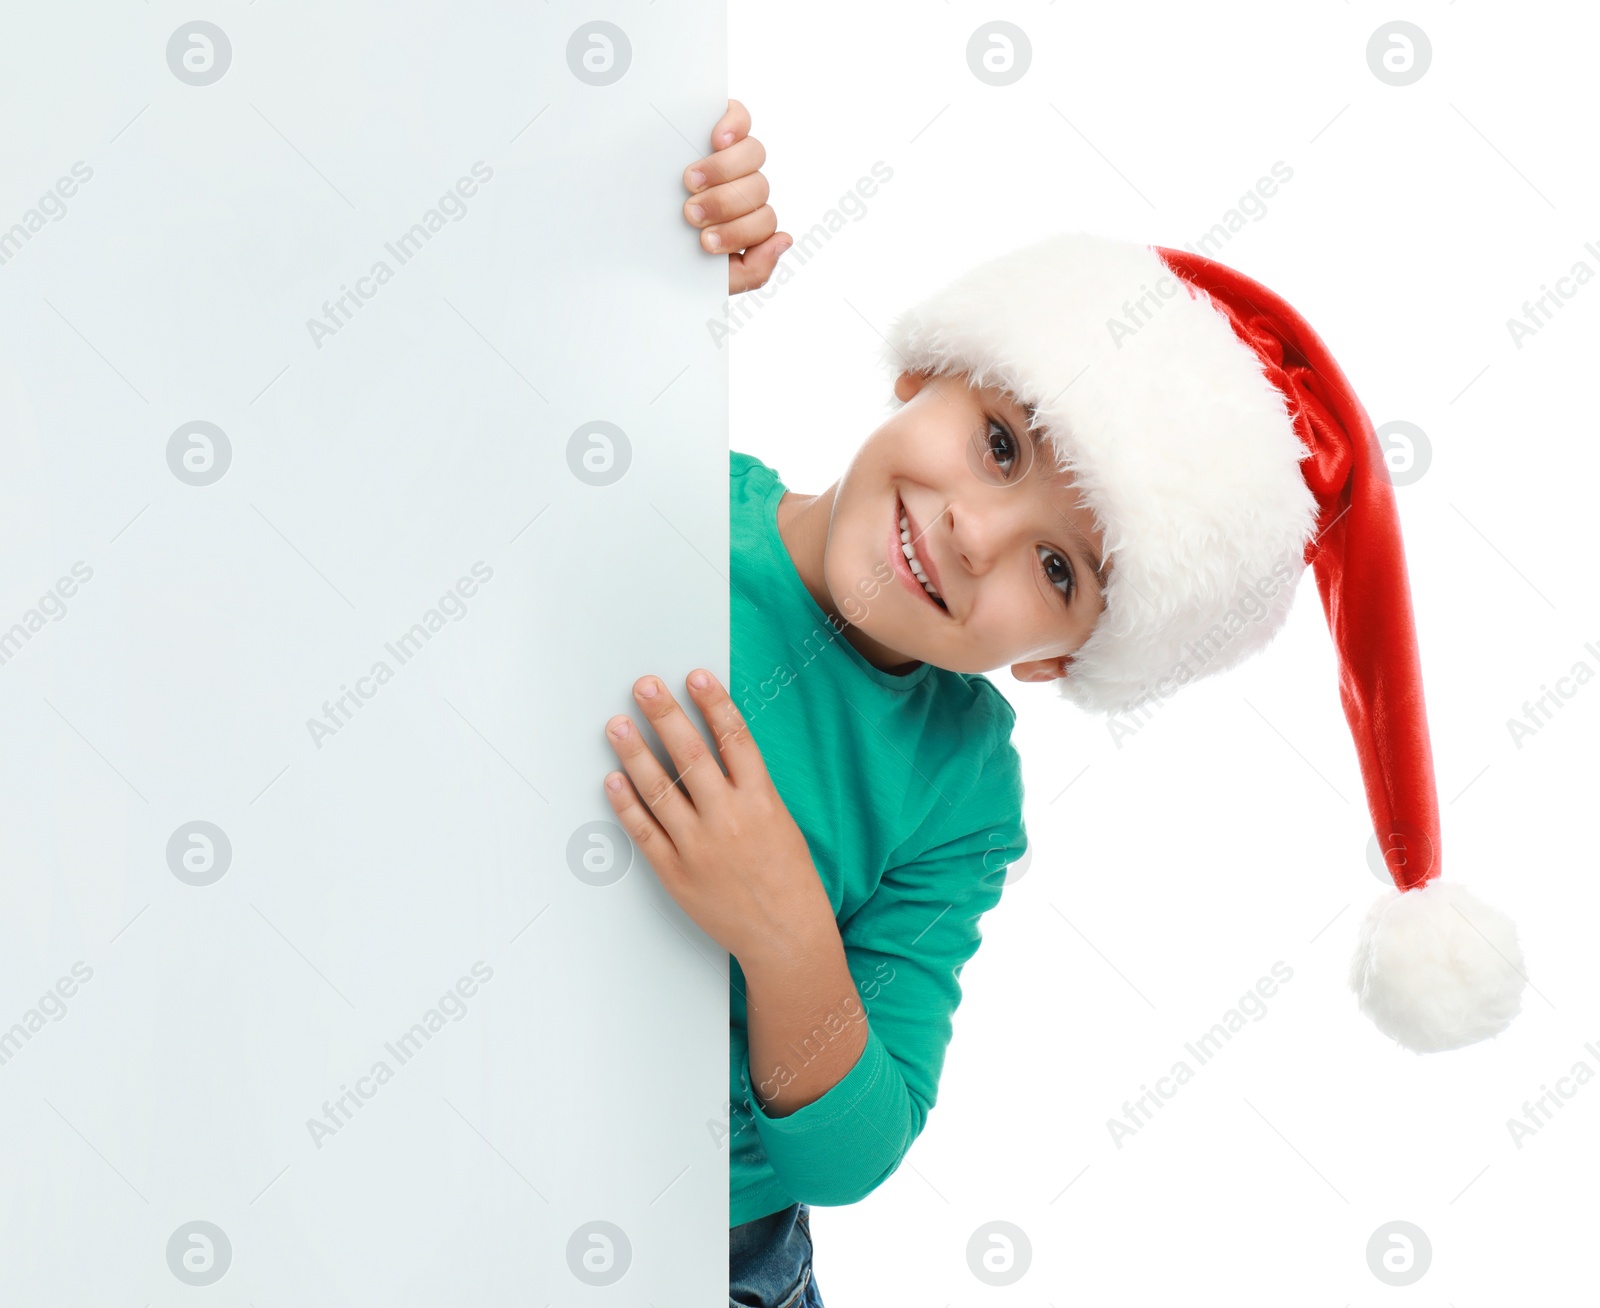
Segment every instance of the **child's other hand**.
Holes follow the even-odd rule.
[[[758,746],[734,703],[708,670],[705,687],[688,691],[714,732],[728,775],[722,773],[716,754],[658,677],[644,676],[634,686],[635,699],[666,747],[678,775],[676,781],[662,767],[630,718],[623,714],[607,722],[607,736],[628,774],[608,774],[606,792],[623,828],[654,869],[664,889],[707,934],[749,969],[772,957],[790,958],[809,945],[824,926],[836,930],[832,909],[804,836],[775,789]]]
[[[691,196],[684,204],[684,215],[693,226],[701,229],[700,244],[708,253],[729,255],[729,295],[755,289],[767,283],[782,252],[792,244],[792,236],[778,231],[775,210],[767,203],[770,187],[760,170],[767,154],[758,139],[749,136],[750,115],[740,101],[729,99],[727,111],[714,127],[711,136],[714,152],[685,168],[684,183]]]

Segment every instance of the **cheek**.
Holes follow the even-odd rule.
[[[1063,653],[1065,646],[1082,638],[1081,623],[1068,618],[1064,605],[1047,611],[1033,578],[1011,579],[1009,586],[981,596],[980,605],[984,610],[982,628],[986,645],[996,649],[1015,651],[1012,661],[1057,657]]]
[[[886,560],[882,558],[888,530],[885,526],[884,540],[875,542],[865,538],[870,534],[863,530],[851,549],[836,536],[824,561],[824,580],[840,617],[851,625],[862,626],[881,605],[886,586],[893,578]]]
[[[881,611],[890,601],[889,597],[895,593],[898,585],[891,565],[886,557],[878,557],[872,561],[869,571],[859,578],[855,591],[856,601],[863,618],[869,617],[872,613]]]

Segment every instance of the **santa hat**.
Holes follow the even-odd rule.
[[[1349,977],[1362,1009],[1384,1033],[1418,1053],[1457,1048],[1500,1033],[1520,1010],[1524,966],[1513,922],[1442,878],[1439,815],[1406,567],[1392,486],[1370,419],[1326,346],[1293,307],[1260,283],[1202,255],[1068,232],[1001,256],[970,270],[894,320],[883,357],[893,372],[966,373],[974,386],[997,385],[1028,406],[1103,531],[1108,568],[1104,612],[1057,684],[1062,696],[1093,712],[1124,712],[1235,664],[1267,645],[1284,623],[1302,570],[1313,569],[1338,659],[1341,701],[1355,744],[1375,834],[1393,882],[1362,923]]]

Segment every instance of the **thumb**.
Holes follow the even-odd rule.
[[[779,230],[766,240],[740,254],[729,256],[729,294],[736,294],[761,287],[769,280],[781,255],[793,245],[793,237]]]

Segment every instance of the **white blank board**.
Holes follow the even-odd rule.
[[[723,4],[532,4],[102,3],[0,7],[0,718],[0,1284],[15,1304],[509,1305],[721,1302],[727,1209],[725,1047],[728,957],[672,901],[614,823],[600,780],[618,762],[602,731],[646,672],[678,689],[696,664],[727,676],[726,363],[702,327],[726,297],[726,260],[705,256],[681,215],[682,175],[726,106]]]

